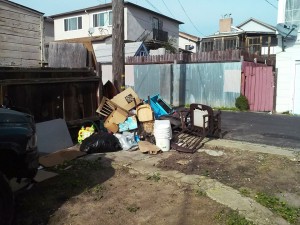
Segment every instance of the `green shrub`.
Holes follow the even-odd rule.
[[[248,100],[244,95],[240,95],[237,99],[236,97],[235,106],[241,111],[245,111],[249,109],[249,105]]]

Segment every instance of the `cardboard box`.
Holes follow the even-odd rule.
[[[105,121],[104,123],[104,127],[110,131],[114,133],[118,132],[118,128],[119,129],[117,124],[113,122],[115,121],[113,119],[112,117],[113,115],[111,114]]]
[[[142,122],[152,121],[153,119],[153,112],[149,104],[143,104],[145,105],[141,105],[137,107],[137,110],[136,108],[137,114],[136,112],[139,121]]]
[[[128,111],[134,108],[141,103],[141,101],[138,96],[134,91],[132,88],[127,88],[127,89],[117,95],[113,98],[111,100],[113,103]]]
[[[111,118],[114,123],[117,124],[123,123],[127,118],[128,117],[128,113],[125,111],[119,108],[118,108],[111,113]]]

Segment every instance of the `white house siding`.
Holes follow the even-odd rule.
[[[186,44],[187,45],[193,46],[195,47],[191,50],[190,51],[194,53],[196,53],[197,47],[196,48],[196,43],[185,38],[179,36],[179,48],[184,49],[185,49]]]
[[[153,26],[152,22],[154,17],[158,18],[158,19],[163,21],[163,25],[162,30],[168,32],[168,36],[169,40],[172,40],[172,45],[176,48],[178,48],[179,26],[178,22],[167,19],[164,17],[157,15],[151,13],[143,10],[131,7],[127,7],[127,20],[125,24],[127,23],[127,30],[125,30],[127,39],[128,40],[136,41],[143,33],[145,30],[144,34],[149,33],[147,40],[151,40],[153,36],[152,29],[153,31]]]
[[[244,25],[239,27],[239,29],[241,29],[245,31],[249,31],[262,32],[272,32],[273,34],[274,30],[268,28],[268,27],[261,25],[256,22],[252,21],[249,22]]]
[[[1,42],[0,47],[0,66],[32,67],[37,67],[41,66],[42,55],[41,48],[42,36],[43,22],[42,13],[22,7],[11,2],[0,0],[0,38]]]
[[[300,84],[298,80],[299,73],[300,49],[300,31],[298,31],[298,36],[296,40],[286,39],[284,43],[284,52],[282,46],[281,36],[279,36],[278,41],[278,46],[276,54],[277,81],[276,109],[277,112],[283,112],[288,111],[294,114],[300,114],[299,103],[300,102],[297,98],[299,94],[300,88]],[[281,8],[285,6],[285,0],[279,0],[278,17],[278,23],[285,22],[283,21],[285,10]]]

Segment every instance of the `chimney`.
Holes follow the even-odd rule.
[[[219,25],[219,32],[222,33],[227,32],[231,32],[231,26],[233,22],[233,19],[231,18],[222,18],[221,20],[220,18]]]

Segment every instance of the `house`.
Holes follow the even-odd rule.
[[[184,32],[179,32],[179,50],[192,52],[195,53],[198,51],[199,51],[200,43],[200,37],[195,36]]]
[[[233,49],[241,49],[245,53],[249,54],[253,54],[257,56],[263,56],[264,58],[275,57],[275,49],[277,45],[276,28],[272,26],[253,18],[251,18],[237,26],[233,26],[233,19],[230,17],[220,19],[219,24],[219,32],[209,36],[202,38],[200,46],[200,52],[221,51]]]
[[[49,18],[43,17],[43,13],[16,3],[6,0],[0,0],[0,38],[1,42],[0,49],[0,66],[19,67],[41,67],[45,61],[46,55],[44,51],[44,45],[53,39],[53,21]]]
[[[0,0],[0,37],[1,41],[0,50],[0,66],[8,66],[31,67],[37,67],[41,66],[42,58],[42,53],[41,51],[43,39],[43,13],[37,11],[15,3],[5,0]]]
[[[93,46],[94,52],[96,59],[96,61],[101,63],[103,65],[101,66],[102,72],[102,80],[104,84],[108,81],[113,81],[112,62],[112,44],[108,43],[102,43],[99,41],[93,41]],[[146,47],[143,42],[128,42],[130,43],[125,43],[124,53],[125,57],[132,56],[146,56],[150,55]],[[133,87],[134,85],[134,69],[133,65],[125,65],[125,82],[127,86],[129,86]]]
[[[184,23],[177,20],[129,2],[124,2],[124,41],[127,42],[144,41],[148,48],[156,48],[164,46],[167,43],[171,43],[178,50],[178,41],[179,25]],[[56,41],[68,39],[80,38],[92,36],[107,35],[112,35],[112,3],[107,4],[101,4],[96,6],[58,14],[51,16],[54,20],[55,36]]]
[[[300,114],[300,33],[300,7],[299,0],[278,0],[278,17],[277,19],[278,25],[276,26],[278,31],[278,46],[276,54],[277,82],[277,86],[276,109],[277,112],[287,112],[295,114]]]

